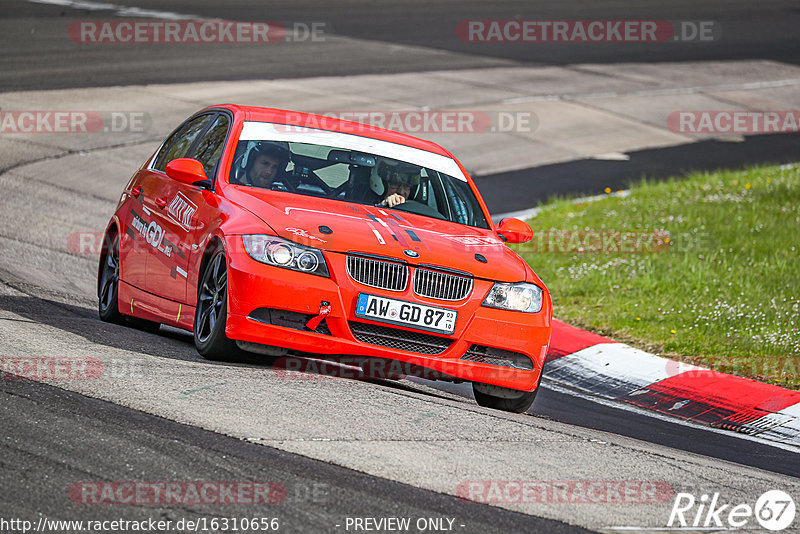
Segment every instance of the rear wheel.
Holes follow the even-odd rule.
[[[531,392],[521,391],[492,385],[477,383],[473,383],[473,391],[475,399],[478,405],[485,407],[516,413],[521,413],[525,412],[530,408],[534,401],[538,392],[538,388]]]
[[[118,298],[120,275],[119,238],[118,233],[108,233],[105,238],[101,254],[98,278],[98,296],[99,300],[98,309],[101,320],[118,324],[125,324],[151,332],[158,332],[160,328],[160,323],[122,314],[119,310],[119,302]]]
[[[118,296],[120,266],[119,257],[119,241],[118,234],[112,233],[106,235],[101,253],[98,277],[98,310],[101,320],[113,323],[121,323],[124,315],[119,312]]]
[[[225,335],[227,312],[227,271],[225,254],[223,250],[217,250],[209,260],[200,280],[193,331],[196,348],[203,357],[210,360],[231,360],[239,353],[236,344]]]

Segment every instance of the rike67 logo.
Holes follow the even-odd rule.
[[[781,531],[792,525],[796,512],[796,506],[791,496],[780,490],[770,490],[761,495],[753,505],[747,503],[733,504],[720,502],[720,493],[702,494],[698,500],[690,493],[678,493],[675,498],[667,526],[680,530],[692,530],[692,527],[702,530],[714,530],[751,529],[760,527],[772,531]]]

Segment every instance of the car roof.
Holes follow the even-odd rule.
[[[399,144],[427,151],[455,159],[451,153],[435,143],[409,135],[365,124],[317,114],[273,108],[227,104],[206,107],[206,109],[226,109],[233,112],[237,121],[245,121],[266,122],[333,131],[366,137]]]

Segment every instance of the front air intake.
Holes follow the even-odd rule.
[[[441,354],[449,348],[453,340],[451,339],[407,330],[351,321],[349,325],[354,336],[360,342],[411,352],[433,355]]]
[[[527,370],[533,370],[533,362],[529,357],[523,354],[507,350],[473,344],[460,359],[465,360],[498,366]]]

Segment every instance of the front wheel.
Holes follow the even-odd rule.
[[[538,386],[533,392],[526,392],[498,386],[479,383],[473,383],[473,391],[475,399],[478,405],[485,407],[516,413],[524,413],[530,408],[534,401],[538,392]]]
[[[199,353],[206,359],[219,361],[232,359],[238,352],[235,342],[229,339],[225,334],[227,311],[227,271],[225,254],[223,250],[217,250],[210,259],[202,275],[198,291],[198,298],[193,329],[195,345]]]
[[[114,323],[121,323],[124,315],[119,312],[118,296],[120,272],[119,249],[119,238],[117,233],[106,234],[101,254],[98,276],[98,312],[102,321]]]

